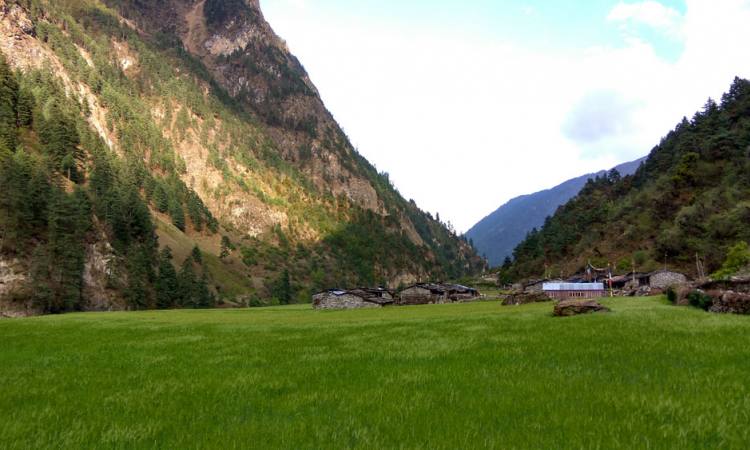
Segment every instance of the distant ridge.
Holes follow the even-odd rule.
[[[540,228],[544,223],[545,219],[555,213],[558,207],[564,204],[579,193],[589,179],[606,174],[607,170],[588,174],[567,181],[550,189],[514,198],[480,221],[467,232],[466,236],[472,240],[479,253],[487,257],[491,266],[497,266],[502,264],[506,256],[511,256],[514,249],[526,236],[534,228]],[[646,157],[634,161],[622,164],[615,167],[618,172],[624,176],[633,174]]]

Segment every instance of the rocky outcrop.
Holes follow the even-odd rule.
[[[28,292],[28,273],[22,262],[17,259],[11,259],[5,258],[0,255],[0,318],[9,318],[24,317],[37,314],[32,305],[29,299]]]
[[[107,241],[101,241],[87,246],[83,277],[84,287],[83,286],[84,298],[88,301],[84,309],[94,311],[106,311],[124,309],[123,302],[119,299],[114,290],[109,288],[108,285],[115,277],[114,268],[117,261],[112,247]]]
[[[714,298],[714,302],[708,311],[718,313],[727,313],[745,315],[750,314],[750,294],[737,293],[732,291],[727,291],[722,293],[719,297]]]
[[[564,317],[585,314],[603,312],[610,312],[610,309],[593,300],[569,300],[560,302],[555,305],[553,315],[560,317]]]
[[[0,256],[0,298],[3,298],[9,295],[13,292],[23,287],[27,279],[27,275],[23,269],[19,260],[15,259],[7,259]]]

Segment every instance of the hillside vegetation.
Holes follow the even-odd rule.
[[[538,231],[534,229],[515,250],[513,267],[506,266],[503,274],[513,278],[538,277],[545,273],[569,275],[584,268],[588,261],[601,268],[611,264],[617,271],[628,272],[634,265],[636,270],[647,271],[667,266],[695,274],[698,259],[708,274],[720,268],[730,248],[739,242],[750,241],[750,81],[737,78],[719,103],[711,100],[689,121],[686,117],[653,149],[648,158],[633,176],[622,177],[619,173],[613,172],[588,182],[579,195],[563,206]]]
[[[231,2],[210,1],[126,2],[19,0],[0,0],[0,80],[3,89],[0,101],[0,159],[3,193],[0,199],[0,277],[10,280],[0,291],[0,308],[56,312],[81,309],[144,308],[224,303],[237,304],[307,301],[312,291],[333,286],[380,284],[395,286],[420,279],[461,277],[484,266],[468,243],[399,194],[386,178],[358,154],[325,108],[302,67],[265,22],[256,2],[227,12]],[[159,285],[176,286],[170,264],[178,276],[191,280],[184,289],[200,292],[201,300],[163,298]]]
[[[511,257],[514,249],[527,235],[531,231],[542,226],[546,218],[553,214],[557,209],[579,193],[589,179],[605,175],[606,171],[589,174],[569,180],[550,189],[512,199],[472,227],[466,234],[479,253],[486,257],[491,265],[496,267],[502,265],[507,258]],[[645,158],[637,160],[614,167],[622,175],[632,175],[640,165]]]
[[[494,302],[345,311],[319,312],[300,305],[250,310],[174,311],[69,314],[0,322],[0,378],[4,379],[0,407],[0,448],[234,448],[239,447],[288,448],[744,448],[750,437],[747,425],[750,394],[750,322],[746,317],[708,314],[697,309],[672,307],[660,298],[604,299],[613,313],[569,318],[552,318],[550,304],[505,308]]]

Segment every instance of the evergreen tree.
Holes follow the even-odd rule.
[[[74,121],[63,112],[58,100],[54,100],[51,104],[48,115],[38,127],[39,136],[42,142],[44,150],[49,157],[54,169],[59,170],[67,177],[74,181],[78,181],[78,175],[75,162],[81,158],[80,151],[78,147],[80,140]]]
[[[90,226],[90,205],[84,192],[80,189],[76,189],[72,195],[67,194],[58,188],[54,188],[50,199],[48,215],[48,236],[47,249],[44,255],[48,267],[46,283],[52,294],[43,307],[48,312],[56,313],[80,309],[82,302],[83,274],[85,259],[85,238]]]
[[[171,198],[169,204],[169,213],[172,219],[173,225],[182,231],[185,231],[185,218],[182,204],[176,199]]]
[[[153,203],[156,209],[160,212],[165,213],[169,208],[169,204],[168,197],[163,185],[159,180],[155,184],[153,194]]]
[[[194,246],[191,253],[191,257],[195,263],[202,265],[203,264],[203,260],[202,253],[199,247],[197,246],[198,245]]]
[[[177,273],[172,263],[173,256],[170,248],[167,246],[160,252],[158,267],[158,273],[155,284],[156,300],[158,308],[165,309],[179,305],[179,287]]]
[[[294,295],[289,272],[286,268],[280,275],[273,285],[272,292],[273,297],[277,299],[281,304],[288,304],[292,303]]]
[[[0,54],[0,140],[7,148],[12,150],[16,148],[17,140],[17,116],[18,84],[14,74],[10,69],[6,62],[4,57]]]
[[[227,258],[230,254],[230,252],[234,247],[232,243],[228,237],[226,236],[222,236],[221,243],[220,258],[223,259]]]
[[[205,271],[203,275],[196,287],[196,302],[197,308],[210,308],[215,306],[215,300],[213,295],[210,291],[208,285],[208,279]]]
[[[21,127],[31,127],[33,123],[33,112],[36,102],[33,94],[29,88],[20,88],[17,105],[17,124]]]
[[[203,216],[204,212],[204,206],[201,200],[194,192],[189,192],[187,199],[187,205],[188,213],[195,229],[198,231],[202,231],[204,220]]]
[[[152,264],[153,258],[153,249],[148,245],[138,243],[130,245],[126,257],[127,281],[126,297],[131,308],[136,309],[144,309],[152,306],[150,287],[154,277]]]
[[[197,289],[197,279],[194,271],[192,258],[188,257],[184,262],[179,273],[178,278],[179,294],[180,306],[187,307],[196,307],[198,302],[196,293]]]

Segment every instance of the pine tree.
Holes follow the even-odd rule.
[[[195,229],[198,231],[202,230],[204,221],[203,214],[204,206],[201,200],[194,192],[189,192],[187,199],[187,205],[188,213]]]
[[[159,255],[158,273],[155,285],[157,307],[163,309],[170,308],[179,305],[179,287],[177,273],[172,263],[173,256],[170,248],[166,246]]]
[[[196,302],[197,308],[212,308],[215,304],[215,300],[213,295],[210,291],[208,285],[208,279],[205,271],[203,275],[196,287]]]
[[[201,265],[203,264],[203,260],[202,253],[199,247],[197,246],[198,245],[194,246],[191,253],[191,257],[195,263]]]
[[[50,312],[54,299],[54,294],[51,287],[51,282],[52,276],[50,270],[50,263],[46,245],[40,243],[33,252],[30,262],[30,269],[31,285],[34,287],[31,300],[35,308],[45,312]]]
[[[20,88],[17,105],[17,124],[21,127],[31,127],[33,123],[33,110],[36,103],[34,96],[30,89],[26,88]]]
[[[17,115],[18,85],[15,76],[6,62],[4,57],[0,54],[0,140],[7,148],[12,150],[16,148],[17,142]]]
[[[282,304],[289,304],[292,302],[294,293],[291,283],[289,271],[286,268],[280,275],[273,285],[273,291],[272,295]]]
[[[172,219],[173,225],[182,231],[185,231],[185,218],[182,204],[176,199],[170,199],[169,206],[169,213]]]
[[[131,308],[136,309],[144,309],[152,306],[151,297],[151,293],[149,289],[153,278],[153,270],[152,263],[153,259],[151,247],[145,244],[130,244],[126,258],[126,264],[128,284],[126,291],[126,297]]]
[[[158,211],[164,213],[168,211],[169,205],[168,197],[163,185],[160,181],[156,181],[153,193],[153,203],[155,207]]]
[[[222,236],[221,242],[220,259],[224,259],[228,257],[230,255],[230,251],[234,248],[233,244],[227,236]]]
[[[85,193],[78,187],[71,196],[56,188],[52,192],[48,216],[48,256],[51,278],[50,283],[53,293],[53,300],[49,305],[49,312],[59,312],[78,310],[82,303],[83,273],[85,261],[85,238],[90,226],[90,206]]]
[[[77,181],[77,169],[75,169],[75,162],[81,158],[80,151],[78,147],[80,140],[74,121],[67,116],[62,110],[58,100],[54,100],[51,105],[48,116],[38,127],[40,139],[42,142],[44,150],[51,160],[54,169],[59,170],[71,180]],[[65,162],[66,167],[63,167],[63,162]]]
[[[195,307],[197,304],[196,298],[197,282],[196,276],[194,271],[192,258],[188,257],[184,262],[179,273],[178,278],[179,294],[180,306],[187,307]]]

